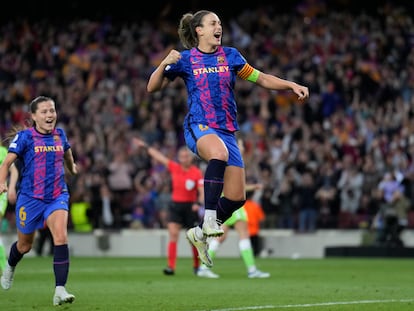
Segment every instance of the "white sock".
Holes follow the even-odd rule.
[[[251,273],[257,270],[256,266],[252,266],[248,268],[248,273]]]
[[[250,249],[252,248],[250,239],[248,238],[244,239],[239,240],[239,248],[240,252],[244,251],[245,250]]]
[[[219,249],[220,245],[219,241],[216,239],[211,239],[211,241],[209,243],[209,250],[215,252]]]
[[[205,221],[211,217],[211,218],[215,219],[217,218],[217,214],[216,210],[207,209],[205,210],[204,219]]]
[[[65,290],[65,287],[63,286],[56,286],[55,291],[57,292],[61,292]]]

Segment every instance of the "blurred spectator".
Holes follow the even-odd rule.
[[[226,37],[226,44],[237,45],[260,62],[259,67],[310,86],[310,99],[304,104],[295,104],[288,96],[253,88],[250,83],[240,83],[236,93],[241,127],[240,136],[250,147],[246,161],[250,174],[259,177],[264,164],[269,165],[272,173],[272,187],[281,184],[286,167],[307,168],[298,152],[304,150],[311,155],[308,159],[314,167],[315,181],[320,189],[324,163],[331,160],[334,173],[342,171],[341,157],[350,155],[363,176],[360,201],[354,205],[356,217],[355,223],[342,220],[341,227],[356,227],[361,220],[370,222],[376,200],[372,192],[386,169],[400,171],[404,176],[405,194],[412,205],[414,201],[414,140],[413,59],[412,36],[407,34],[413,23],[411,5],[388,1],[368,10],[353,6],[354,12],[339,1],[303,0],[292,6],[298,14],[285,14],[278,9],[259,3],[231,17],[228,24],[223,25],[232,35]],[[173,153],[183,143],[182,122],[186,109],[184,85],[177,82],[165,92],[154,95],[147,94],[145,87],[149,75],[167,50],[178,43],[176,19],[163,18],[163,28],[154,27],[155,20],[142,20],[127,25],[123,19],[102,18],[91,15],[91,19],[67,19],[63,28],[60,22],[49,18],[0,20],[0,136],[4,136],[12,126],[24,123],[28,118],[27,102],[34,96],[47,93],[60,103],[59,125],[66,129],[81,170],[80,175],[99,174],[99,181],[89,176],[85,185],[90,192],[92,227],[109,226],[102,223],[101,184],[108,184],[108,162],[122,152],[129,176],[133,177],[151,166],[142,154],[129,154],[128,137],[139,135],[151,144],[156,143],[171,147]],[[109,192],[115,222],[108,227],[126,227],[134,209],[133,198]],[[328,207],[350,209],[348,200],[336,205],[331,201],[324,201],[321,207],[319,221],[321,228],[335,226],[339,219],[326,222]],[[123,186],[119,191],[130,189],[133,197],[151,197],[152,189]],[[14,226],[14,212],[9,209],[4,217]],[[280,206],[279,193],[275,191],[270,202]],[[336,184],[337,198],[343,190]],[[273,223],[274,214],[270,214],[269,223]],[[154,179],[156,186],[158,191],[159,181]],[[331,215],[337,218],[334,210]]]
[[[279,188],[277,197],[279,202],[278,209],[278,228],[283,229],[293,229],[295,225],[295,196],[294,198],[295,192],[296,183],[294,175],[297,173],[296,172],[293,167],[289,167],[286,172],[286,176],[281,180]]]
[[[404,245],[400,237],[401,233],[408,223],[408,213],[411,207],[411,203],[405,195],[404,192],[404,187],[392,172],[387,172],[378,186],[379,193],[382,198],[382,203],[378,212],[375,217],[374,228],[378,231],[377,242],[379,245],[383,245],[396,247],[400,247]]]
[[[301,233],[310,232],[314,232],[317,227],[317,220],[319,212],[319,207],[316,200],[317,187],[316,186],[313,175],[313,172],[307,170],[302,173],[300,182],[298,186],[296,187],[295,192],[298,198],[297,204],[298,208],[298,231]]]
[[[125,217],[123,218],[124,226],[130,226],[131,220],[135,219],[140,221],[145,228],[155,228],[159,227],[159,222],[157,218],[157,214],[154,206],[157,195],[159,191],[157,185],[157,184],[152,175],[147,175],[146,171],[140,171],[134,178],[135,196],[134,194],[133,199],[129,204],[127,208],[132,212],[125,214]]]
[[[338,228],[357,228],[356,213],[359,208],[362,193],[361,189],[363,184],[363,175],[359,171],[358,163],[355,163],[351,155],[345,155],[343,159],[343,165],[337,185],[340,196],[340,208]]]
[[[340,94],[336,91],[336,87],[334,82],[332,81],[328,81],[326,87],[324,91],[321,95],[321,104],[322,114],[323,118],[328,118],[337,111],[344,108],[344,103],[343,99]]]
[[[319,207],[319,217],[318,224],[319,228],[336,228],[340,204],[338,198],[338,192],[336,187],[338,179],[337,173],[335,171],[333,162],[329,161],[321,164],[319,172],[316,183],[317,187],[316,197]]]
[[[260,192],[260,197],[259,201],[262,207],[265,214],[265,218],[262,223],[263,228],[270,229],[274,229],[277,227],[278,217],[278,207],[280,204],[279,200],[275,197],[274,193],[276,190],[275,182],[272,179],[273,175],[272,174],[271,167],[267,167],[260,170],[260,180],[263,186],[261,189],[257,190],[257,192]]]
[[[365,228],[369,228],[371,225],[374,217],[378,210],[380,203],[381,199],[376,195],[377,187],[381,179],[383,174],[378,164],[374,162],[374,156],[370,153],[365,155],[363,159],[361,172],[363,176],[362,192],[359,207],[357,211],[357,219],[358,227]]]
[[[162,228],[167,228],[167,215],[168,209],[172,201],[171,192],[171,185],[170,180],[166,180],[161,186],[160,190],[154,202],[156,212],[158,213],[157,217],[159,220],[159,227]]]
[[[90,196],[90,200],[91,208],[89,214],[90,219],[92,224],[95,229],[104,227],[111,228],[113,224],[112,207],[111,201],[112,202],[111,194],[108,184],[107,186],[106,175],[107,175],[105,163],[103,159],[94,165],[93,169],[85,174],[85,185],[88,190],[89,188]],[[111,216],[103,218],[104,212],[104,207],[107,209],[109,206],[109,211],[107,210],[105,215],[111,214]]]
[[[108,184],[112,197],[111,203],[113,207],[114,218],[115,224],[115,228],[120,228],[124,225],[125,219],[124,215],[127,215],[131,213],[131,208],[133,197],[133,178],[134,170],[132,164],[128,161],[127,154],[122,149],[114,155],[114,159],[109,163],[108,170]]]

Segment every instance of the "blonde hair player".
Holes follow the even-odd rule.
[[[188,112],[184,121],[184,135],[187,146],[196,154],[207,162],[204,179],[205,214],[200,224],[186,232],[187,238],[198,250],[201,261],[207,266],[211,267],[213,263],[208,253],[208,247],[207,238],[211,236],[221,236],[224,232],[220,224],[228,219],[234,211],[242,207],[245,201],[245,172],[244,165],[235,134],[240,129],[237,120],[237,106],[233,90],[237,77],[249,81],[269,90],[291,90],[297,95],[299,100],[305,100],[309,95],[308,87],[262,72],[250,65],[236,48],[221,45],[223,32],[222,24],[217,14],[206,10],[202,10],[193,14],[189,13],[183,15],[179,24],[178,34],[182,44],[186,48],[182,52],[172,49],[150,76],[147,86],[148,92],[156,92],[167,86],[169,82],[178,77],[182,78],[187,88],[187,97]]]

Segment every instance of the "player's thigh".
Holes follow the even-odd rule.
[[[227,148],[223,141],[218,135],[214,134],[208,134],[199,138],[197,142],[197,150],[200,157],[207,161],[214,159],[218,159],[227,162],[229,156]]]

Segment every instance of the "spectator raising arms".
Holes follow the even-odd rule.
[[[221,45],[222,41],[222,22],[214,12],[202,10],[193,14],[189,13],[183,15],[179,24],[178,34],[182,44],[187,49],[181,52],[172,49],[150,76],[146,90],[152,93],[160,90],[167,86],[168,82],[178,77],[183,79],[187,88],[187,97],[188,111],[184,121],[184,135],[187,146],[196,154],[207,162],[204,182],[205,212],[204,217],[199,225],[187,231],[187,238],[198,250],[201,261],[207,266],[211,267],[213,263],[208,253],[207,237],[223,235],[223,230],[219,225],[228,219],[234,211],[240,208],[245,203],[245,172],[243,159],[239,149],[235,133],[240,129],[237,120],[237,106],[234,94],[234,89],[236,77],[255,83],[269,90],[291,90],[297,95],[299,100],[305,100],[309,95],[308,87],[264,73],[251,66],[236,48]]]

